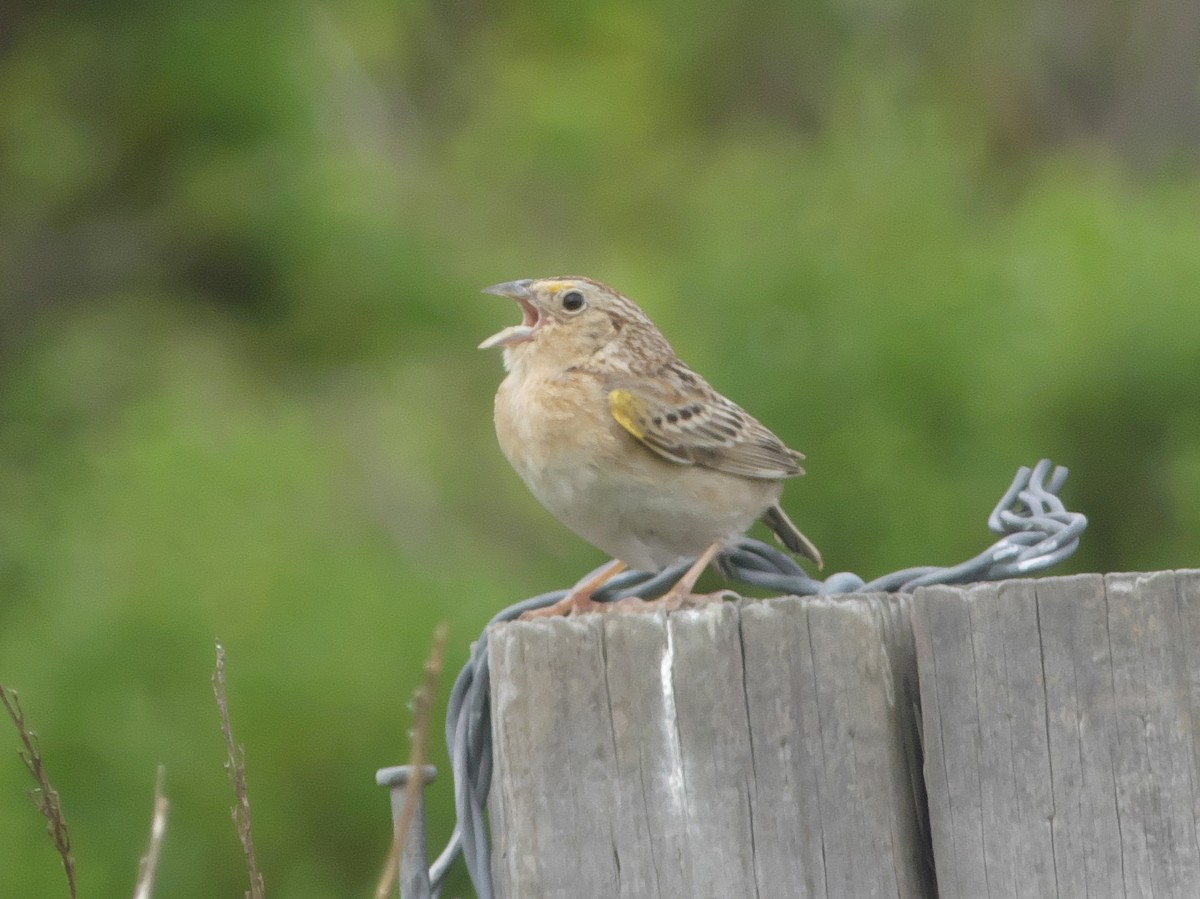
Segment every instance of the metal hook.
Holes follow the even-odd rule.
[[[437,771],[435,766],[427,765],[422,768],[421,787],[416,793],[416,807],[412,816],[406,840],[401,852],[398,878],[400,899],[433,899],[428,865],[426,824],[423,797],[424,787],[435,779]],[[413,766],[403,765],[379,769],[376,774],[377,785],[389,787],[392,807],[393,825],[398,826],[403,816],[406,788],[413,771]]]

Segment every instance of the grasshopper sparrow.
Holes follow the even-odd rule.
[[[697,598],[691,592],[699,575],[720,550],[761,519],[789,549],[821,565],[821,555],[779,506],[783,480],[804,473],[798,463],[803,457],[679,360],[658,329],[634,302],[603,284],[580,276],[506,282],[483,290],[518,302],[524,320],[486,339],[479,348],[502,347],[506,376],[495,397],[495,426],[502,451],[539,502],[573,531],[614,558],[612,563],[542,614],[577,613],[607,606],[590,599],[594,590],[626,566],[653,572],[687,558],[697,561],[661,601],[670,609]],[[624,599],[615,606],[646,605]]]

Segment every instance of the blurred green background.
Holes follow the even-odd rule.
[[[390,836],[388,803],[372,772],[407,758],[408,701],[438,619],[452,627],[442,695],[486,619],[503,605],[570,582],[603,558],[543,513],[502,459],[491,431],[491,396],[502,375],[498,353],[477,353],[476,342],[518,318],[516,308],[478,289],[511,278],[580,272],[610,282],[644,305],[686,360],[808,456],[809,476],[789,485],[784,504],[836,569],[872,576],[910,565],[956,563],[989,543],[984,518],[1018,466],[1048,456],[1072,469],[1064,497],[1092,520],[1079,553],[1060,573],[1195,566],[1200,512],[1200,13],[1194,2],[867,0],[519,3],[385,2],[17,3],[0,6],[0,682],[19,689],[65,803],[84,896],[128,896],[146,839],[156,764],[165,764],[172,808],[158,896],[240,896],[245,883],[211,688],[214,636],[227,642],[233,725],[246,748],[258,846],[269,895],[305,898],[369,894]],[[60,866],[25,793],[26,775],[12,751],[0,769],[0,896],[64,896]],[[430,790],[431,840],[439,848],[451,828],[451,786],[445,777]]]

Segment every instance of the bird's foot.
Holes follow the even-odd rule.
[[[737,594],[730,590],[721,590],[706,594],[686,593],[673,590],[656,599],[646,600],[636,597],[629,597],[602,605],[612,612],[623,613],[648,613],[658,611],[674,612],[682,608],[702,606],[738,598]]]
[[[702,594],[671,591],[653,600],[645,600],[638,597],[629,597],[609,602],[598,602],[584,594],[570,594],[548,606],[524,612],[519,620],[526,621],[554,617],[568,617],[594,612],[607,612],[624,614],[651,613],[658,611],[673,612],[682,609],[718,603],[730,599],[737,599],[738,595],[733,590],[720,590],[712,593]]]
[[[610,579],[624,570],[626,566],[624,562],[614,559],[576,584],[561,600],[543,608],[526,611],[520,616],[520,620],[531,620],[542,618],[584,614],[588,612],[605,610],[607,604],[595,602],[592,598],[593,594]]]
[[[548,606],[527,611],[521,614],[519,620],[525,621],[553,617],[561,617],[585,614],[594,611],[604,611],[609,604],[597,602],[591,598],[591,593],[571,592],[561,599]]]

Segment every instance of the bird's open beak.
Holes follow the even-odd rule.
[[[516,301],[522,309],[523,319],[521,324],[508,327],[486,339],[479,345],[479,349],[488,349],[500,346],[506,346],[532,339],[535,329],[539,322],[539,311],[532,301],[532,294],[529,288],[533,279],[522,279],[486,287],[482,293],[508,297]]]

